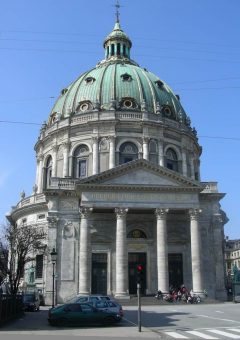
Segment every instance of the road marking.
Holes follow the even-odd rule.
[[[122,318],[122,319],[135,326],[139,326],[137,324],[125,318]]]
[[[165,332],[165,334],[176,339],[187,339],[189,338],[176,332]]]
[[[216,334],[222,335],[228,338],[236,339],[240,339],[240,336],[238,335],[233,334],[226,332],[218,330],[209,329],[208,331]]]
[[[214,312],[223,314],[225,312],[221,311],[216,311]]]
[[[240,332],[240,329],[238,328],[231,328],[227,330],[230,331]]]
[[[229,319],[224,319],[213,317],[212,317],[205,315],[197,315],[195,316],[202,317],[212,319],[223,321],[225,321],[235,323],[240,323],[240,321],[237,321]]]
[[[199,337],[205,339],[220,339],[212,336],[208,335],[207,335],[198,331],[185,331],[188,333]]]

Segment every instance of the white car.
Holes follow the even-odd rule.
[[[98,309],[106,311],[116,312],[118,314],[122,317],[123,317],[123,312],[122,305],[115,301],[107,300],[105,301],[101,301],[95,302],[94,306]]]
[[[94,305],[95,305],[96,302],[107,301],[116,301],[113,298],[107,295],[78,295],[68,301],[66,302],[71,303],[90,303]]]

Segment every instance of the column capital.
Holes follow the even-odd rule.
[[[158,208],[155,210],[155,212],[157,219],[162,219],[162,220],[166,219],[167,214],[169,210],[170,209],[166,209]]]
[[[40,154],[37,156],[37,160],[38,162],[42,161],[44,157],[43,154]]]
[[[54,145],[52,148],[53,152],[57,152],[59,147],[58,145]]]
[[[128,209],[126,208],[115,208],[115,213],[118,219],[125,217],[128,211]]]
[[[99,137],[97,136],[93,136],[92,139],[93,143],[97,143],[99,139]]]
[[[150,139],[151,138],[147,136],[143,136],[142,139],[143,143],[147,143],[145,144],[149,143]]]
[[[81,218],[85,218],[87,219],[91,214],[93,210],[93,208],[87,207],[83,207],[82,205],[79,209],[79,210],[81,217]]]
[[[71,144],[71,142],[70,141],[66,141],[62,143],[62,146],[66,149],[64,150],[68,150]]]
[[[108,142],[114,142],[116,138],[116,136],[109,136],[106,138],[110,141]]]
[[[59,217],[55,216],[48,216],[47,219],[48,223],[50,228],[56,228],[59,221]]]
[[[213,223],[216,225],[223,224],[223,219],[222,214],[218,213],[217,213],[213,215],[212,220],[213,218]]]
[[[200,209],[190,209],[189,211],[190,219],[193,220],[198,220],[199,214],[203,211]]]

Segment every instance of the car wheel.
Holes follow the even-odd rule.
[[[110,316],[109,316],[105,318],[103,322],[105,326],[106,325],[111,325],[116,322],[114,317]]]
[[[48,320],[48,323],[52,326],[56,326],[56,321],[54,320]]]
[[[69,321],[65,318],[61,318],[57,320],[57,326],[62,326],[67,324],[68,322]]]

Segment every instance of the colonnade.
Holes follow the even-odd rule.
[[[126,228],[126,218],[128,210],[127,208],[115,208],[116,222],[116,279],[115,296],[118,297],[128,296],[128,256]],[[93,208],[81,207],[80,210],[81,217],[80,230],[79,255],[79,294],[89,294],[91,285],[91,246],[89,224],[89,218]],[[163,209],[157,208],[155,212],[157,223],[157,273],[158,289],[165,293],[169,292],[168,250],[167,233],[167,219],[168,209]],[[192,271],[193,292],[200,294],[203,294],[203,283],[201,257],[201,241],[200,228],[198,220],[200,209],[189,209],[190,221],[191,245]]]

